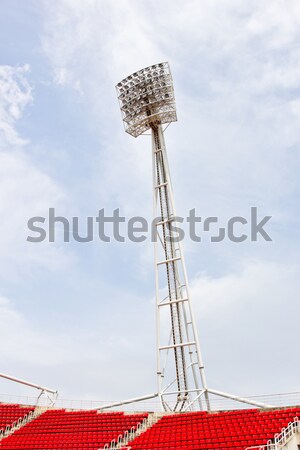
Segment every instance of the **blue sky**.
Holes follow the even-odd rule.
[[[192,207],[203,217],[218,216],[223,224],[233,215],[249,216],[251,206],[257,206],[261,216],[273,215],[268,230],[274,241],[212,244],[207,240],[199,244],[186,239],[184,244],[195,312],[210,386],[243,395],[299,391],[299,360],[295,352],[295,343],[299,341],[299,124],[300,120],[299,77],[300,7],[297,0],[281,1],[202,0],[176,1],[130,1],[57,0],[53,2],[2,0],[0,4],[0,249],[0,341],[1,371],[58,388],[62,397],[101,400],[116,400],[155,391],[155,329],[153,252],[150,240],[142,244],[124,243],[28,243],[27,219],[36,215],[45,217],[50,206],[66,217],[79,216],[83,227],[85,218],[103,208],[110,214],[116,207],[128,217],[135,215],[151,217],[152,206],[151,143],[147,136],[135,139],[124,133],[115,92],[115,83],[136,70],[160,61],[169,61],[173,76],[179,121],[168,128],[166,138],[178,214],[184,217]],[[0,392],[28,394],[28,390],[3,381]]]

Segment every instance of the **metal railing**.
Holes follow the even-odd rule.
[[[106,444],[103,449],[97,449],[100,450],[117,450],[121,448],[124,449],[129,450],[132,448],[127,444],[134,440],[138,436],[144,432],[149,428],[155,423],[156,423],[161,416],[162,415],[153,413],[154,414],[150,414],[140,422],[139,422],[135,428],[134,426],[128,431],[127,429],[123,435],[120,434],[117,439],[111,440],[110,444]]]
[[[298,418],[299,417],[295,417],[293,422],[290,422],[286,428],[283,428],[280,434],[275,434],[274,439],[268,441],[266,445],[254,446],[252,446],[245,449],[247,450],[278,450],[282,448],[291,438],[294,434],[299,433],[300,433],[300,422]]]
[[[7,374],[1,373],[0,374],[0,378],[3,379],[7,380],[36,389],[40,392],[38,396],[35,400],[35,405],[39,405],[42,400],[46,400],[50,406],[54,406],[58,396],[58,391],[41,385],[24,380]]]
[[[113,450],[117,449],[121,447],[126,449],[126,444],[130,441],[132,441],[137,435],[146,430],[149,425],[147,427],[148,418],[144,418],[143,421],[138,423],[136,427],[134,426],[128,431],[127,429],[124,434],[120,434],[117,439],[112,440],[109,445],[108,443],[104,446],[104,450],[109,450],[107,449]],[[122,447],[124,443],[125,447]]]
[[[6,425],[5,429],[0,430],[0,441],[4,438],[8,436],[25,425],[30,422],[36,417],[41,414],[42,411],[43,413],[43,408],[37,407],[33,410],[16,420],[10,425]]]
[[[106,449],[112,450],[116,449],[116,450],[121,448],[123,450],[131,450],[132,448],[131,446],[127,446],[125,445],[124,447],[124,445],[120,447],[106,447],[97,450],[108,450]]]
[[[257,396],[243,395],[248,398],[265,403],[269,403],[277,407],[297,406],[300,405],[300,392],[289,392],[288,393],[261,395]],[[113,403],[114,400],[101,401],[97,400],[67,399],[57,398],[55,408],[76,409],[88,410],[104,406],[109,403]],[[115,407],[110,410],[113,411],[126,411],[130,412],[161,411],[161,406],[160,402],[152,400]],[[221,410],[240,409],[250,408],[247,406],[224,398],[211,396],[211,409],[215,411]],[[0,394],[0,403],[12,403],[26,405],[35,405],[36,401],[36,397],[32,396]],[[40,406],[48,406],[46,399],[41,399]]]

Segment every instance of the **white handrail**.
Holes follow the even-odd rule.
[[[273,440],[269,440],[266,445],[248,447],[244,450],[278,450],[282,448],[295,433],[300,432],[300,420],[296,417],[295,417],[293,422],[290,422],[286,428],[283,428],[280,434],[275,434],[274,438]]]
[[[34,411],[31,411],[13,422],[12,424],[6,426],[5,429],[1,429],[0,432],[0,441],[5,437],[11,434],[16,430],[20,429],[21,427],[25,425],[32,420],[35,416],[39,414],[39,412],[36,408]]]
[[[117,442],[114,438],[109,444],[105,444],[103,448],[97,450],[118,450],[121,448],[125,450],[132,450],[128,443],[133,440],[139,435],[143,432],[149,427],[150,427],[157,421],[158,417],[156,414],[146,416],[141,422],[138,422],[137,426],[132,426],[130,430],[126,430],[123,435],[118,435]]]

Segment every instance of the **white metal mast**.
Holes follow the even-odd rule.
[[[156,290],[157,336],[157,361],[158,389],[161,402],[164,410],[181,410],[193,409],[196,400],[202,410],[201,395],[205,394],[206,407],[210,409],[209,400],[204,369],[196,327],[191,305],[184,258],[181,244],[176,231],[176,216],[172,188],[162,125],[158,123],[151,126],[152,130],[154,210],[154,217],[160,219],[156,221],[155,258]]]
[[[191,306],[184,259],[180,242],[176,238],[176,217],[162,124],[172,122],[177,120],[172,79],[168,63],[164,62],[144,69],[131,75],[117,85],[117,90],[126,131],[135,137],[150,129],[152,134],[154,213],[156,220],[154,237],[155,243],[156,310],[157,318],[157,364],[158,392],[163,409],[168,410],[181,411],[194,408],[195,400],[202,409],[201,397],[204,393],[207,408],[209,409],[209,401],[203,364],[197,332]]]
[[[155,251],[156,307],[157,331],[157,371],[158,393],[151,396],[136,398],[135,402],[158,395],[164,411],[184,411],[198,409],[210,409],[209,393],[262,407],[269,406],[258,402],[211,389],[207,386],[197,330],[192,308],[182,246],[176,228],[176,215],[164,136],[162,125],[177,121],[173,84],[168,62],[163,62],[137,71],[120,82],[116,87],[126,133],[136,137],[151,129],[152,141],[154,217],[155,219],[154,245]],[[105,409],[112,406],[105,404]]]

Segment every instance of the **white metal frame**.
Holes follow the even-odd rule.
[[[267,404],[208,388],[195,320],[192,308],[183,250],[176,233],[176,215],[172,187],[162,124],[169,124],[177,120],[175,100],[171,73],[167,61],[140,70],[121,81],[116,87],[122,116],[126,132],[136,137],[150,130],[152,137],[153,197],[154,218],[159,218],[156,223],[154,250],[155,261],[157,355],[157,375],[158,395],[163,411],[184,411],[198,409],[203,409],[203,398],[207,410],[210,410],[209,394],[227,398],[259,407],[271,407]],[[104,406],[96,409],[103,409],[131,402],[127,401]],[[153,397],[136,398],[134,402]]]
[[[158,397],[158,393],[154,393],[156,394],[151,394],[144,396],[133,398],[122,401],[106,404],[101,406],[92,408],[94,410],[101,410],[110,409],[116,407],[118,407],[124,405],[138,402],[154,398]]]
[[[58,391],[39,385],[14,377],[11,376],[6,374],[0,373],[0,377],[11,381],[31,387],[39,390],[40,392],[37,398],[36,405],[38,405],[40,401],[43,397],[44,396],[49,403],[50,406],[54,406],[58,396]]]

